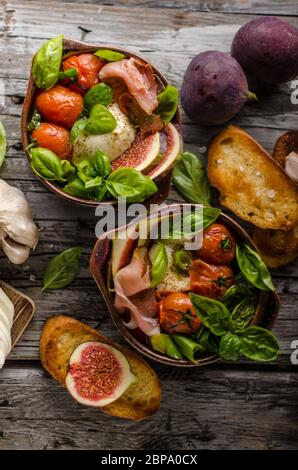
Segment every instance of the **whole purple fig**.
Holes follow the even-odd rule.
[[[239,62],[243,69],[251,78],[265,82],[275,84],[286,82],[294,78],[298,73],[298,29],[289,23],[278,18],[277,17],[261,17],[251,21],[240,28],[234,37],[231,49],[232,56]]]
[[[183,109],[190,119],[204,125],[217,125],[225,123],[238,113],[248,99],[252,98],[256,99],[255,95],[249,92],[246,77],[241,67],[236,60],[229,55],[218,51],[206,51],[195,56],[190,63],[186,71],[181,91],[181,101]]]

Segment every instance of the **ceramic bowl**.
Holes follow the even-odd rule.
[[[206,365],[219,360],[218,356],[214,354],[208,354],[198,359],[196,365],[187,360],[179,360],[173,359],[153,350],[124,325],[119,314],[115,309],[113,295],[109,289],[111,277],[111,257],[112,239],[117,232],[124,227],[120,227],[105,234],[97,240],[92,253],[90,261],[90,271],[105,301],[111,317],[122,336],[129,342],[131,346],[152,360],[168,365],[180,367],[193,367]],[[260,291],[259,298],[259,303],[253,319],[252,324],[262,326],[270,329],[273,325],[279,310],[279,298],[275,292],[270,292]],[[250,246],[257,251],[256,247],[247,232],[236,222],[229,216],[221,212],[217,220],[227,226],[235,235],[237,239],[242,241]],[[183,206],[194,207],[196,205],[188,204],[173,204],[166,207],[165,210],[175,211]],[[150,216],[154,217],[155,212],[151,212]]]
[[[92,53],[100,49],[110,49],[124,54],[129,57],[133,57],[141,59],[147,62],[144,58],[131,51],[121,48],[105,44],[88,44],[80,41],[64,38],[63,59],[81,53]],[[24,101],[22,111],[21,125],[22,141],[23,148],[30,165],[30,159],[28,151],[26,150],[29,144],[29,137],[27,129],[27,123],[30,118],[36,95],[36,86],[30,69],[30,73],[27,90]],[[101,202],[88,200],[68,194],[52,182],[39,178],[42,183],[50,190],[63,199],[82,205],[95,207],[100,204],[107,205],[116,204],[117,200],[110,200]],[[171,166],[165,172],[154,180],[158,188],[158,192],[147,199],[144,203],[146,205],[160,203],[166,199],[170,190],[171,176]],[[155,77],[160,90],[166,87],[169,83],[162,73],[158,69],[152,65]],[[179,108],[172,122],[179,129],[180,136],[182,131],[181,120],[181,113]]]

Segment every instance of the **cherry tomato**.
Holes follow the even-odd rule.
[[[211,298],[221,298],[225,292],[235,281],[233,271],[230,266],[218,266],[210,265],[199,259],[193,261],[190,273],[191,281],[190,290],[200,295]]]
[[[216,265],[221,265],[230,264],[233,260],[235,256],[235,252],[236,244],[234,236],[230,232],[224,225],[220,224],[213,224],[204,231],[202,248],[197,251],[197,255],[204,261],[211,264]]]
[[[57,85],[49,90],[41,92],[36,99],[36,107],[46,121],[70,128],[78,118],[83,108],[83,101],[82,96],[60,85]]]
[[[91,88],[99,82],[98,74],[100,70],[104,64],[101,60],[92,54],[88,53],[82,54],[76,56],[72,56],[65,60],[64,60],[62,65],[64,71],[70,68],[78,68],[78,76],[77,83],[83,90],[87,90]]]
[[[39,127],[32,131],[32,136],[36,141],[38,146],[47,148],[55,153],[62,159],[66,159],[70,158],[71,154],[72,147],[70,141],[70,136],[68,130],[62,127],[53,124],[47,123],[41,123]]]
[[[190,334],[199,328],[201,324],[201,320],[196,314],[189,297],[186,293],[173,292],[167,295],[158,303],[159,316],[159,320],[161,328],[164,331],[171,334],[175,333]]]

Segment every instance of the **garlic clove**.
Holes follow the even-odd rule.
[[[3,367],[5,360],[4,350],[4,346],[0,338],[0,370]]]
[[[21,245],[22,244],[16,242],[7,236],[6,238],[3,238],[0,242],[2,246],[2,248],[4,252],[11,262],[15,264],[21,264],[25,262],[28,258],[30,253],[30,248],[29,246]]]
[[[3,351],[3,352],[6,358],[7,357],[11,350],[11,339],[10,332],[5,328],[4,324],[0,321],[0,339],[3,343],[4,346]]]
[[[0,319],[1,317],[1,313],[2,311],[4,317],[7,319],[7,324],[8,322],[11,329],[11,327],[13,322],[14,314],[14,306],[10,299],[2,289],[0,287]]]

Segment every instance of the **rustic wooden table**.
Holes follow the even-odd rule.
[[[88,270],[88,259],[95,239],[94,230],[95,220],[94,211],[70,205],[47,191],[34,176],[25,159],[20,140],[20,116],[32,54],[44,40],[63,32],[65,36],[96,43],[103,42],[123,46],[142,54],[152,61],[175,85],[180,86],[187,64],[196,53],[210,49],[228,52],[234,34],[240,26],[258,14],[272,14],[281,16],[298,26],[298,0],[283,1],[221,0],[217,1],[173,0],[133,0],[114,2],[89,1],[89,3],[69,2],[0,0],[0,49],[1,53],[0,86],[0,113],[8,134],[8,154],[0,176],[24,191],[32,207],[35,219],[42,229],[40,243],[24,267],[16,267],[8,263],[2,253],[0,263],[0,277],[31,296],[37,302],[36,316],[0,373],[0,449],[7,449],[225,449],[293,449],[298,447],[298,369],[290,364],[291,340],[298,339],[297,308],[298,297],[297,278],[297,263],[275,271],[274,279],[282,298],[282,306],[274,330],[281,340],[282,352],[276,364],[260,365],[243,361],[232,365],[222,363],[196,370],[179,370],[154,364],[162,382],[163,396],[160,411],[149,420],[139,423],[123,421],[104,415],[98,411],[77,405],[63,389],[43,371],[39,363],[38,346],[40,330],[45,320],[53,314],[69,314],[101,330],[115,340],[123,342],[112,323]],[[248,130],[269,152],[280,134],[290,128],[297,128],[298,107],[290,104],[290,83],[281,87],[260,93],[260,103],[247,106],[234,122]],[[53,254],[76,245],[84,246],[83,267],[77,280],[67,289],[41,293],[42,276],[46,265]],[[207,131],[191,123],[184,118],[185,148],[204,154],[208,140],[220,130],[215,127]],[[173,191],[171,199],[177,198]]]

